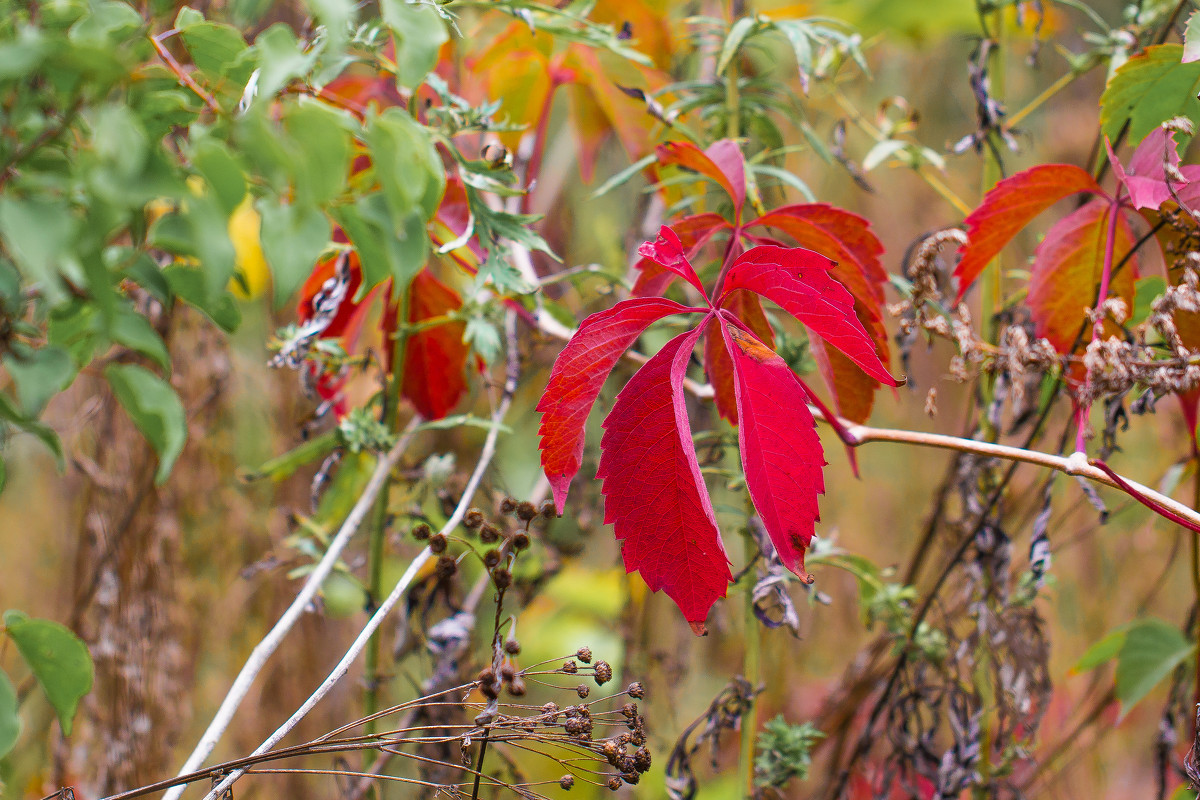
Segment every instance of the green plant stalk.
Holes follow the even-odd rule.
[[[981,332],[985,341],[996,343],[997,333],[994,318],[1003,306],[1003,269],[1001,259],[999,255],[985,268],[981,282]],[[996,44],[989,56],[989,73],[992,83],[994,97],[1003,98],[1005,86],[1006,55],[1003,13],[1001,9],[989,13],[996,32]],[[1002,168],[995,149],[999,145],[993,140],[985,150],[985,158],[982,174],[981,199],[1002,178]]]
[[[757,619],[754,613],[753,594],[755,582],[754,575],[751,570],[742,578],[746,581],[745,600],[745,638],[743,656],[743,676],[750,685],[752,693],[756,691],[761,679],[760,657],[761,635]],[[743,788],[743,797],[754,797],[755,757],[755,742],[758,726],[757,699],[753,695],[741,723],[741,732],[739,767],[739,783]],[[744,535],[745,563],[749,566],[757,555],[757,549],[752,534],[747,530]]]
[[[738,82],[739,76],[736,53],[730,60],[725,73],[726,138],[735,139],[740,135],[739,119],[740,113],[740,103]]]
[[[1196,608],[1200,610],[1200,536],[1190,535],[1191,575]],[[1200,509],[1200,456],[1196,456],[1197,468],[1193,481],[1193,495],[1192,502],[1193,508]],[[1193,703],[1200,703],[1200,653],[1196,657],[1194,679],[1195,680]],[[1190,720],[1193,740],[1197,734],[1197,716],[1192,716]],[[1196,622],[1199,627],[1200,622]]]
[[[401,293],[396,339],[393,346],[392,375],[386,389],[387,399],[385,412],[389,429],[393,434],[400,431],[400,411],[401,387],[405,366],[406,344],[410,332],[407,326],[411,285]],[[388,505],[391,483],[390,477],[383,487],[371,520],[368,548],[368,591],[372,603],[376,602],[383,590],[382,574]],[[363,703],[364,716],[373,717],[379,707],[380,642],[377,634],[368,640],[364,654],[364,672],[366,680]],[[364,767],[369,769],[375,758],[375,752],[368,750],[364,756]],[[377,720],[372,719],[365,725],[365,734],[377,733]]]

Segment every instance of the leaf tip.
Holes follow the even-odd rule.
[[[704,621],[689,621],[688,623],[693,633],[697,636],[704,637],[708,635],[708,630]]]

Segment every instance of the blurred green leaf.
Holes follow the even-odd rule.
[[[7,241],[8,249],[30,281],[39,283],[53,304],[59,302],[67,296],[57,275],[61,267],[60,260],[74,244],[78,221],[65,202],[56,199],[40,198],[19,199],[11,196],[0,196],[0,232]]]
[[[207,138],[202,138],[194,142],[191,152],[191,160],[193,165],[211,188],[223,212],[227,215],[231,214],[243,200],[247,190],[245,178],[241,167],[224,144]]]
[[[1185,637],[1178,628],[1160,619],[1148,618],[1137,622],[1129,627],[1117,658],[1116,683],[1116,695],[1122,706],[1122,717],[1133,706],[1142,699],[1195,651],[1196,645]]]
[[[237,60],[249,47],[239,31],[232,26],[204,21],[181,26],[181,36],[195,66],[211,80],[220,79],[228,66],[234,64]]]
[[[35,349],[22,346],[14,346],[11,353],[4,356],[3,363],[13,380],[19,402],[25,415],[29,417],[37,417],[52,397],[70,385],[76,374],[76,367],[67,351],[55,346],[47,346]]]
[[[1111,632],[1101,639],[1090,646],[1071,669],[1072,672],[1077,673],[1091,670],[1117,657],[1126,641],[1127,628],[1125,626]]]
[[[396,51],[396,81],[399,86],[412,89],[420,85],[436,64],[439,49],[449,36],[445,23],[435,9],[427,5],[397,0],[381,0],[381,11],[384,22],[391,30],[395,39]]]
[[[257,205],[261,218],[261,236],[263,251],[271,270],[275,304],[278,309],[286,301],[311,273],[318,258],[329,242],[329,222],[319,210],[303,211],[294,206],[264,197]]]
[[[18,706],[16,692],[5,672],[0,671],[0,758],[4,757],[15,745],[21,731],[21,720],[18,713]]]
[[[165,372],[169,372],[171,368],[170,356],[164,342],[147,318],[127,307],[121,309],[113,321],[110,333],[114,341],[150,359]]]
[[[181,453],[187,437],[186,415],[180,399],[170,385],[146,369],[137,365],[113,363],[104,370],[105,376],[122,406],[159,455],[159,466],[155,476],[155,485],[162,485],[169,476],[175,461]]]
[[[0,393],[0,419],[4,420],[39,439],[51,452],[55,456],[58,468],[62,470],[65,465],[65,461],[61,443],[56,433],[48,426],[36,420],[26,418],[7,395]]]
[[[93,664],[85,644],[65,626],[51,620],[31,618],[23,613],[9,610],[4,616],[5,631],[13,641],[55,710],[64,734],[70,736],[72,723],[79,700],[91,690],[94,678]]]
[[[259,98],[271,99],[293,79],[308,74],[316,60],[316,53],[303,51],[302,46],[289,26],[283,23],[276,23],[259,35],[254,44],[260,55],[260,68],[257,89]]]
[[[379,182],[395,220],[399,221],[415,209],[419,209],[427,221],[435,213],[445,189],[445,175],[441,160],[427,130],[401,109],[388,109],[382,115],[368,119],[366,136],[376,177]]]
[[[288,107],[282,118],[282,125],[287,134],[287,143],[293,145],[290,170],[294,180],[297,205],[320,206],[335,198],[345,186],[351,152],[351,137],[346,125],[348,120],[339,112],[319,103],[308,103],[301,105]],[[409,176],[415,181],[420,176]]]

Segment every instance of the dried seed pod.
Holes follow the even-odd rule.
[[[432,534],[430,526],[423,522],[414,526],[411,530],[411,534],[414,539],[418,541],[424,541],[429,539]]]
[[[521,520],[527,522],[531,521],[538,515],[538,511],[533,504],[527,501],[522,501],[517,505],[516,516]]]
[[[497,699],[499,687],[494,670],[490,666],[480,671],[476,678],[480,688],[481,693],[489,700]]]
[[[481,543],[490,544],[497,542],[502,538],[501,531],[493,525],[488,523],[483,525],[480,531],[479,536]]]
[[[552,501],[544,501],[540,508],[540,513],[543,518],[548,519],[553,519],[558,517],[556,507]]]
[[[531,540],[527,532],[519,531],[512,536],[511,541],[513,549],[519,552],[529,547]]]
[[[568,735],[575,736],[583,732],[584,728],[584,721],[577,718],[569,718],[564,725],[564,730]]]
[[[433,553],[440,554],[446,550],[447,546],[447,538],[441,532],[430,537],[428,546]]]
[[[630,722],[636,720],[638,713],[638,706],[634,703],[626,703],[621,710],[622,715]]]
[[[575,674],[578,670],[577,664],[572,660],[566,660],[561,667],[561,671],[568,674]]]
[[[620,759],[620,763],[616,765],[622,772],[627,774],[630,773],[639,772],[636,768],[633,758],[627,756]]]
[[[546,715],[548,723],[552,725],[557,724],[559,715],[559,709],[558,705],[552,702],[548,702],[542,706],[541,710],[543,715]]]
[[[618,745],[614,742],[610,740],[604,742],[601,749],[601,752],[607,762],[614,767],[618,765],[620,758]]]
[[[614,777],[609,780],[607,785],[610,790],[615,792],[619,790],[622,784],[621,778]]]
[[[643,699],[645,695],[645,688],[641,682],[632,682],[627,688],[626,693],[631,697],[638,699]]]
[[[438,560],[436,566],[436,574],[441,579],[446,579],[453,576],[457,571],[457,562],[454,557],[447,555],[442,555]]]
[[[519,642],[514,638],[508,638],[504,643],[504,649],[507,654],[512,655],[518,655],[521,651],[521,647]]]
[[[577,650],[576,657],[583,663],[590,664],[593,656],[591,649],[585,646],[580,648]]]
[[[639,783],[640,779],[640,775],[635,771],[622,773],[622,780],[628,784],[635,785]]]
[[[576,687],[576,692],[578,696],[582,699],[586,699],[589,695],[590,691],[589,687],[585,684],[581,684]]]
[[[501,590],[507,589],[512,584],[512,575],[508,570],[497,568],[492,571],[492,579],[495,586]]]
[[[510,515],[517,509],[517,502],[511,497],[506,496],[501,501],[499,507],[500,514]]]
[[[526,683],[520,675],[516,675],[508,682],[508,693],[514,697],[521,697],[525,695],[527,690]]]
[[[569,790],[574,786],[575,780],[574,775],[564,775],[559,781],[560,788],[564,790]]]
[[[473,530],[478,528],[483,525],[485,520],[482,511],[477,508],[471,508],[465,514],[463,520],[463,525],[467,528]]]
[[[633,757],[634,764],[637,770],[644,773],[650,769],[652,761],[651,753],[646,747],[639,747]]]
[[[500,674],[503,680],[508,681],[512,680],[516,676],[517,672],[513,664],[507,661],[501,665]]]
[[[613,675],[612,666],[602,660],[596,663],[595,668],[595,673],[594,677],[597,685],[601,686],[611,680]]]
[[[484,565],[489,569],[496,567],[501,562],[501,556],[498,550],[493,549],[485,552],[483,558]]]

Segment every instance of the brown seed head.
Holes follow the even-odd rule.
[[[529,501],[522,501],[517,505],[516,516],[523,521],[528,522],[534,519],[538,514],[538,510]]]
[[[433,553],[440,554],[446,550],[447,546],[447,538],[441,532],[430,537],[428,546]]]
[[[559,781],[560,788],[564,790],[570,790],[574,786],[575,780],[574,775],[564,775]]]
[[[557,518],[558,514],[555,505],[552,501],[545,501],[540,508],[540,513],[543,518],[548,519],[552,519]]]
[[[516,675],[509,681],[508,688],[509,694],[515,697],[521,697],[525,695],[527,690],[526,683],[520,675]]]
[[[430,527],[428,524],[421,522],[411,528],[411,534],[413,538],[419,541],[425,541],[431,536],[432,532]]]
[[[498,565],[501,561],[501,557],[498,550],[493,549],[485,552],[483,557],[483,561],[486,567],[490,569]]]
[[[530,537],[525,531],[518,531],[511,538],[512,547],[518,552],[529,547],[531,542]]]
[[[561,671],[568,674],[575,674],[578,670],[577,664],[572,660],[566,660],[561,667]]]
[[[576,692],[578,696],[582,699],[587,698],[590,692],[589,687],[585,684],[581,684],[576,687]]]
[[[510,655],[518,655],[521,651],[521,647],[519,642],[514,638],[510,638],[505,640],[504,647],[505,652]]]
[[[613,675],[612,666],[602,660],[596,663],[595,668],[595,673],[594,677],[597,685],[601,686],[611,680]]]
[[[466,528],[473,530],[478,528],[484,524],[484,516],[481,510],[477,508],[472,508],[466,512],[462,522]]]
[[[646,747],[640,747],[635,753],[633,759],[636,770],[643,773],[649,770],[652,762],[651,752]]]
[[[513,498],[505,496],[501,501],[499,507],[500,513],[507,515],[513,513],[517,507],[517,503]]]
[[[489,523],[482,525],[479,535],[481,543],[490,544],[497,542],[501,539],[501,533],[499,529]]]
[[[593,656],[591,649],[589,647],[583,646],[577,651],[576,656],[582,663],[590,664]]]
[[[628,687],[626,691],[629,696],[637,699],[641,699],[645,697],[645,688],[641,682],[632,682]]]
[[[612,777],[609,781],[607,785],[610,790],[614,792],[619,790],[622,784],[621,779],[617,777]]]
[[[492,579],[495,586],[501,590],[507,589],[512,584],[512,575],[508,570],[497,568],[492,570]]]
[[[451,577],[457,572],[457,562],[454,557],[447,555],[442,555],[438,560],[436,566],[436,573],[439,578],[444,579]]]

